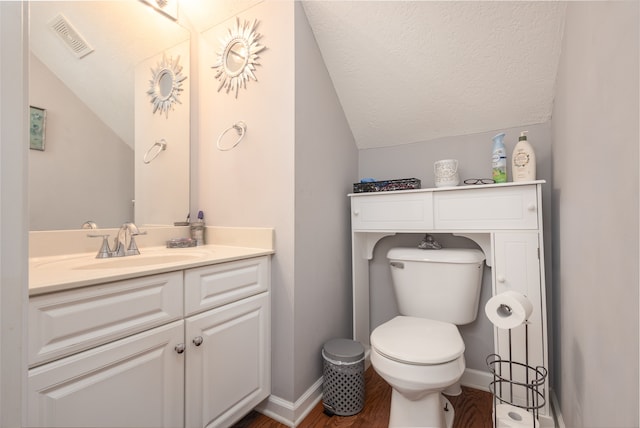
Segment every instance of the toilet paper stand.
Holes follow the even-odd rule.
[[[512,340],[511,329],[508,330],[508,337],[509,359],[503,359],[497,354],[490,354],[486,360],[487,365],[493,376],[493,381],[488,385],[493,397],[493,428],[539,427],[538,417],[539,409],[546,404],[544,389],[544,384],[548,373],[546,368],[541,366],[533,367],[529,365],[528,353],[528,322],[525,322],[525,362],[515,362],[512,358]]]

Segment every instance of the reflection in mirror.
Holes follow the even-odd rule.
[[[244,68],[247,62],[247,49],[244,43],[237,41],[229,45],[227,55],[226,53],[225,65],[228,75],[235,76],[239,74]]]
[[[156,83],[157,91],[160,95],[161,100],[167,100],[172,93],[173,89],[173,80],[172,73],[168,70],[164,69],[160,74],[158,78]]]
[[[188,80],[185,81],[175,108],[168,117],[153,114],[153,104],[148,92],[153,77],[149,71],[165,58],[180,59],[185,80],[189,74],[189,31],[139,1],[48,1],[30,3],[30,70],[29,74],[30,104],[45,109],[47,113],[46,136],[47,145],[44,151],[29,150],[29,178],[30,230],[79,229],[85,221],[94,221],[100,228],[117,227],[128,221],[135,221],[138,225],[169,224],[185,218],[189,205],[189,107]],[[80,56],[49,25],[56,16],[64,18],[67,40],[82,40],[91,48]],[[144,153],[154,142],[163,139],[169,142],[167,151],[147,166],[143,161]],[[169,100],[174,92],[174,77],[171,70],[158,78],[157,89],[161,97]]]

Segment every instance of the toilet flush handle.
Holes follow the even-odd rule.
[[[404,269],[404,263],[400,262],[390,262],[390,266],[396,268],[400,269]]]

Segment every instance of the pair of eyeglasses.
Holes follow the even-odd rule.
[[[485,184],[493,184],[496,182],[492,179],[481,178],[479,179],[473,178],[471,179],[466,179],[464,180],[464,184],[472,185]]]

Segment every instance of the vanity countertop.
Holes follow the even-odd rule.
[[[56,256],[31,257],[29,261],[29,295],[33,296],[53,292],[150,275],[175,271],[266,255],[275,253],[271,249],[235,246],[215,245],[206,245],[190,248],[174,248],[156,247],[140,248],[141,255],[100,259],[95,258],[97,252],[68,254]]]

